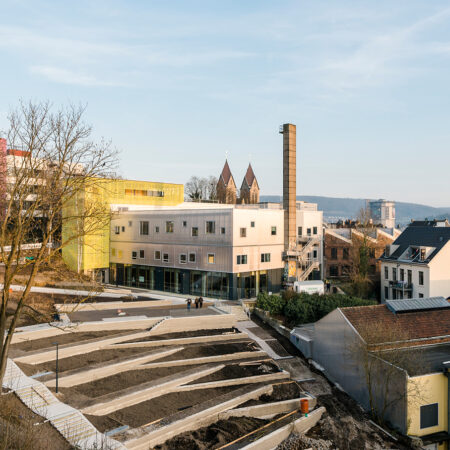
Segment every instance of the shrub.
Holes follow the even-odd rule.
[[[258,296],[256,306],[266,311],[269,311],[271,315],[284,315],[286,324],[292,326],[301,324],[315,322],[319,320],[330,312],[339,307],[360,306],[366,306],[376,304],[376,302],[355,297],[337,294],[324,295],[301,293],[300,294],[290,291],[290,294],[276,295],[269,295],[261,292]]]

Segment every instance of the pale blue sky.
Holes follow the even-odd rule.
[[[282,193],[282,139],[277,126],[288,121],[297,125],[298,171],[298,194],[384,198],[450,207],[450,4],[448,0],[296,1],[212,1],[119,1],[111,0],[79,1],[1,0],[0,11],[0,129],[6,128],[6,112],[22,98],[49,99],[56,104],[67,101],[88,103],[87,119],[94,124],[96,136],[109,137],[122,152],[121,175],[130,178],[184,183],[191,175],[219,175],[227,151],[230,167],[239,186],[250,158],[263,194]]]

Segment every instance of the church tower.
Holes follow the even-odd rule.
[[[243,180],[240,191],[240,203],[245,204],[255,204],[259,203],[259,199],[260,189],[256,178],[252,168],[251,164],[249,164],[248,168]]]
[[[227,161],[226,161],[221,174],[218,181],[217,188],[217,198],[219,203],[236,204],[236,185]]]

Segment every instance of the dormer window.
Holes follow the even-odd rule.
[[[426,259],[426,250],[424,249],[420,249],[420,260],[423,261]]]

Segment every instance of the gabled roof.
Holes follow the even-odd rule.
[[[411,246],[433,247],[434,249],[432,253],[421,263],[427,263],[433,259],[439,252],[450,240],[450,227],[444,227],[409,225],[403,232],[392,244],[399,247],[387,258],[384,254],[380,259],[385,261],[396,260]]]
[[[250,162],[245,175],[244,178],[244,180],[250,188],[254,180],[256,180],[256,184],[257,182],[256,177],[254,173],[252,167]]]
[[[227,159],[226,161],[221,174],[220,177],[226,186],[228,184],[231,178],[232,179],[234,180],[230,169],[229,167]]]
[[[390,311],[386,305],[382,304],[381,305],[339,308],[342,313],[365,341],[369,338],[370,326],[372,324],[382,323],[384,329],[397,331],[399,336],[405,336],[404,342],[419,339],[424,341],[415,342],[416,345],[435,342],[450,342],[450,309],[404,312],[401,314],[396,314]],[[389,330],[385,333],[389,337]]]

